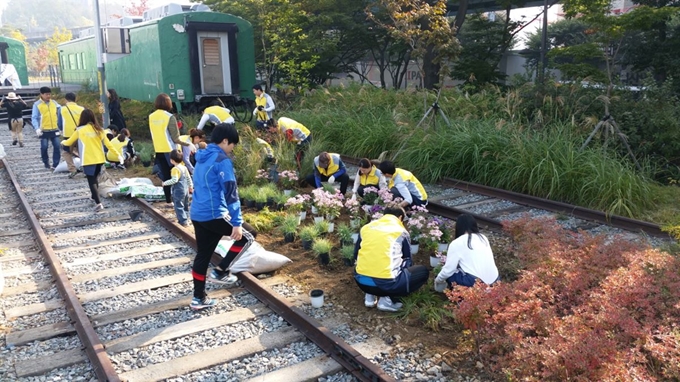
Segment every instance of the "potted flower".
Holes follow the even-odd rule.
[[[341,210],[343,206],[339,192],[330,193],[321,189],[316,189],[312,191],[312,198],[314,206],[317,208],[319,214],[325,217],[329,220],[332,220],[340,215]]]
[[[353,244],[352,235],[354,233],[351,227],[343,223],[342,223],[338,225],[338,229],[337,234],[340,240],[341,245],[351,245]]]
[[[263,169],[258,169],[255,178],[255,183],[258,185],[262,185],[266,184],[269,180],[269,175],[267,171]]]
[[[298,216],[290,214],[288,214],[283,220],[281,224],[280,229],[284,236],[284,240],[286,243],[290,243],[294,241],[298,228]]]
[[[313,252],[318,255],[320,263],[323,265],[328,265],[330,262],[330,254],[332,247],[332,243],[327,239],[317,238],[319,239],[314,240],[312,248]]]
[[[283,170],[279,175],[279,181],[284,190],[284,194],[289,195],[292,193],[292,190],[297,183],[299,178],[295,171]]]
[[[352,245],[344,245],[341,249],[341,256],[343,259],[344,264],[347,266],[353,266],[354,264],[354,246]]]
[[[442,235],[440,238],[438,251],[440,252],[447,253],[449,244],[453,241],[453,235],[455,231],[455,224],[452,220],[445,218],[439,218],[435,217],[434,219],[440,221],[441,224],[439,224]]]
[[[290,198],[286,201],[284,205],[286,209],[293,213],[300,213],[300,220],[304,220],[306,217],[306,211],[305,209],[309,199],[309,195],[297,195]]]
[[[394,200],[394,196],[390,190],[386,188],[382,189],[379,189],[377,192],[378,198],[376,199],[376,203],[382,205],[382,206],[386,206],[393,202]]]
[[[345,201],[344,205],[348,212],[350,219],[350,227],[355,229],[359,228],[361,216],[360,215],[361,210],[359,201],[353,198],[351,198]]]
[[[308,250],[311,249],[314,240],[319,236],[319,233],[316,226],[308,226],[301,229],[299,233],[299,236],[301,240],[303,248]]]
[[[378,193],[378,188],[374,187],[368,187],[364,189],[364,195],[362,198],[363,203],[366,205],[371,206],[375,204],[379,196]]]
[[[419,239],[419,243],[421,248],[425,249],[427,253],[432,254],[438,251],[438,246],[443,232],[439,229],[439,222],[433,219],[431,219],[426,222],[426,224],[422,227]]]

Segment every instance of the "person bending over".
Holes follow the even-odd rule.
[[[230,266],[245,252],[255,239],[256,234],[254,229],[243,221],[233,164],[229,156],[239,141],[239,136],[234,124],[218,124],[211,134],[211,142],[206,149],[197,151],[194,178],[194,189],[192,206],[190,216],[194,226],[197,245],[197,254],[192,267],[194,288],[193,297],[190,307],[196,310],[203,309],[215,305],[215,300],[208,298],[205,292],[206,275],[212,254],[223,236],[230,236],[234,242],[219,265],[213,269],[208,280],[223,284],[233,284],[238,280],[229,270]]]
[[[423,206],[427,205],[427,194],[424,188],[417,178],[410,172],[400,168],[395,168],[394,162],[388,161],[384,161],[380,163],[379,168],[389,182],[388,186],[394,196],[402,198],[401,207],[414,206]]]
[[[387,188],[386,180],[381,171],[374,166],[368,158],[364,158],[359,161],[359,167],[355,179],[352,191],[353,194],[352,199],[356,199],[357,195],[363,198],[364,194],[364,189],[368,187],[374,187],[380,189]]]
[[[286,117],[282,117],[276,120],[272,118],[267,121],[267,127],[269,132],[273,134],[283,134],[289,142],[295,143],[297,145],[295,154],[298,170],[301,169],[301,164],[304,158],[305,151],[311,143],[312,138],[310,130],[300,123],[292,119]]]
[[[401,208],[386,208],[383,217],[373,221],[361,228],[358,240],[355,245],[354,256],[356,263],[354,274],[355,281],[359,287],[365,294],[365,306],[370,308],[376,306],[379,310],[391,312],[397,311],[403,307],[401,303],[395,300],[413,293],[427,282],[429,275],[429,271],[424,265],[412,265],[409,234],[404,225],[405,211]]]
[[[453,284],[472,287],[478,279],[488,285],[490,285],[499,279],[499,273],[495,263],[491,247],[486,236],[480,233],[476,220],[470,214],[464,214],[457,217],[455,229],[455,239],[449,244],[445,264],[435,279],[434,288],[441,293],[447,286],[451,288]]]
[[[222,123],[234,123],[235,121],[231,115],[231,111],[225,107],[222,101],[219,98],[212,101],[211,106],[204,109],[203,114],[196,128],[201,131],[208,122],[215,125]]]
[[[325,152],[321,152],[318,156],[314,158],[314,171],[306,179],[307,183],[316,188],[320,188],[323,181],[332,184],[339,180],[340,183],[340,191],[342,195],[345,195],[349,182],[349,177],[346,171],[345,165],[341,159],[339,154]]]

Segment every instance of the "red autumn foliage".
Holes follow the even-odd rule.
[[[512,379],[532,381],[585,381],[676,380],[680,378],[680,258],[615,237],[596,236],[565,230],[553,221],[526,218],[508,224],[506,229],[514,237],[519,257],[526,264],[517,280],[488,287],[480,283],[472,288],[457,287],[449,293],[454,315],[473,334],[481,357],[496,371]]]

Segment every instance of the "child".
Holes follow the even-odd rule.
[[[174,204],[174,208],[180,225],[186,227],[188,226],[187,213],[189,209],[188,195],[193,192],[193,182],[188,170],[183,162],[183,154],[176,150],[170,152],[170,158],[171,162],[174,166],[171,170],[171,178],[168,180],[163,182],[163,186],[172,186],[172,199]]]
[[[132,139],[130,138],[130,134],[129,130],[124,128],[120,130],[120,132],[118,136],[110,140],[113,146],[117,148],[119,152],[123,155],[124,159],[124,163],[117,163],[118,158],[111,153],[107,152],[107,160],[112,164],[114,168],[119,168],[124,170],[126,166],[130,166],[133,162],[135,156],[135,152]]]

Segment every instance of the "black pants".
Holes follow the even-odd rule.
[[[308,148],[311,143],[312,139],[310,135],[298,144],[297,143],[295,155],[296,161],[298,167],[298,171],[302,170],[301,169],[301,165],[304,159],[305,152]]]
[[[232,232],[233,227],[226,219],[216,219],[204,222],[192,221],[194,227],[197,246],[197,254],[192,267],[192,273],[194,285],[194,297],[201,298],[205,297],[205,280],[211,257],[220,241],[225,236],[229,236]],[[242,239],[233,243],[231,247],[224,258],[218,266],[223,270],[227,270],[235,260],[237,260],[249,247],[253,242],[257,235],[253,227],[244,222],[242,226]]]
[[[372,185],[374,184],[368,184],[366,185],[360,185],[357,191],[358,196],[363,197],[365,188],[373,187],[377,189],[379,189],[379,185],[378,184]]]
[[[412,203],[408,206],[426,206],[428,201],[424,201],[416,197],[415,195],[411,194],[412,199]],[[394,197],[402,198],[403,199],[404,198],[396,187],[394,187],[390,189],[390,191]]]
[[[170,162],[169,157],[169,153],[157,153],[155,159],[155,164],[159,166],[161,181],[168,181],[171,177],[171,168],[174,167]],[[172,200],[171,195],[171,186],[163,186],[164,196],[165,194],[166,203],[171,203]]]
[[[94,171],[94,175],[86,175],[91,194],[92,199],[94,200],[97,205],[101,203],[98,191],[98,176],[100,175],[102,164],[97,164]]]
[[[378,287],[364,285],[357,282],[357,284],[362,291],[366,293],[381,297],[385,296],[389,297],[395,301],[398,301],[400,297],[404,297],[416,291],[426,283],[429,277],[429,271],[424,265],[415,265],[408,268],[407,269],[410,274],[408,286],[408,290],[403,291],[403,293],[389,293],[384,291]]]
[[[346,194],[350,178],[346,171],[344,174],[334,180],[337,182],[340,182],[341,187],[340,188],[340,192],[344,195]],[[305,179],[308,184],[316,188],[316,183],[314,174],[310,174]],[[320,175],[321,182],[327,182],[329,178],[328,176]]]

